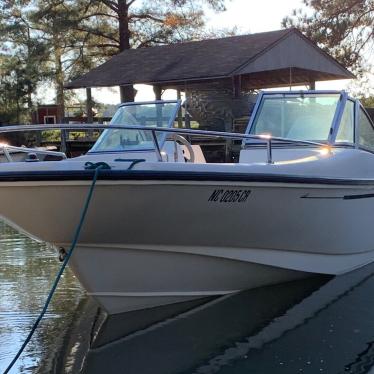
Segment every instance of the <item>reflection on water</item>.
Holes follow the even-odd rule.
[[[307,279],[246,291],[239,294],[134,312],[107,317],[92,300],[88,299],[71,273],[66,272],[45,319],[12,373],[72,373],[95,374],[103,373],[150,374],[205,374],[330,373],[369,373],[374,362],[374,263],[354,272],[339,277],[317,276]],[[5,368],[21,344],[42,304],[59,266],[55,253],[44,245],[26,238],[4,224],[0,224],[0,372]]]
[[[60,266],[55,252],[44,244],[35,241],[19,233],[0,221],[0,360],[0,373],[4,370],[20,347],[44,304],[48,292]],[[84,297],[84,292],[69,269],[62,279],[45,317],[25,351],[13,368],[12,373],[23,373],[50,372],[46,365],[52,364],[53,351],[60,350],[59,345],[70,322],[77,305]]]
[[[374,264],[339,277],[321,276],[247,291],[236,295],[226,296],[185,310],[173,311],[171,307],[158,309],[160,320],[155,322],[155,310],[149,310],[148,318],[153,320],[147,327],[146,321],[138,331],[132,331],[131,323],[141,326],[136,313],[128,313],[121,316],[112,316],[103,323],[91,345],[84,364],[83,373],[87,374],[124,372],[128,374],[155,374],[182,373],[207,374],[218,373],[222,374],[313,373],[368,373],[374,362]],[[123,338],[119,332],[120,328],[124,329]],[[147,315],[143,311],[143,319],[147,321]],[[166,319],[167,308],[170,314]]]

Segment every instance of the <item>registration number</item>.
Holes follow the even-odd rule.
[[[240,190],[220,189],[215,189],[208,199],[209,202],[226,203],[245,203],[251,193],[251,190]]]

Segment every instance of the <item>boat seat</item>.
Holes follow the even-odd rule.
[[[193,149],[195,158],[194,163],[206,163],[206,160],[201,148],[200,145],[191,145],[192,149]],[[181,146],[183,154],[187,159],[189,156],[189,152],[186,146],[182,145]]]

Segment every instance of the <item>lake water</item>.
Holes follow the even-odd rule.
[[[0,372],[3,372],[24,340],[43,305],[50,287],[58,270],[61,265],[54,250],[19,233],[12,228],[0,221]],[[45,318],[31,341],[11,372],[16,373],[45,373],[50,372],[49,364],[53,365],[53,358],[60,349],[64,339],[64,333],[68,328],[79,303],[85,299],[84,292],[69,269],[62,280]]]
[[[47,314],[33,338],[11,373],[102,373],[151,374],[194,373],[198,374],[217,373],[223,374],[266,373],[371,373],[374,362],[374,263],[354,272],[338,277],[321,276],[248,291],[235,295],[115,316],[108,319],[96,304],[86,296],[73,274],[69,270],[64,276]],[[4,370],[22,343],[43,304],[60,264],[53,250],[18,233],[0,222],[0,373]]]

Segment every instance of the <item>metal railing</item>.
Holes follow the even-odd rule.
[[[90,124],[53,124],[49,125],[43,124],[39,125],[20,125],[0,127],[0,133],[14,132],[31,131],[58,130],[86,130],[103,129],[136,130],[147,131],[151,133],[155,151],[158,161],[162,162],[163,161],[161,153],[162,146],[157,138],[157,133],[167,133],[192,136],[197,135],[205,137],[220,138],[235,140],[252,140],[261,141],[266,143],[267,161],[269,164],[273,163],[272,156],[272,149],[274,142],[295,144],[300,145],[305,145],[321,147],[325,147],[329,144],[319,142],[299,140],[277,137],[273,137],[269,135],[256,135],[233,133],[228,132],[210,131],[189,129],[173,128],[153,127],[137,126]],[[36,149],[20,147],[4,146],[28,152],[35,152]],[[42,151],[51,154],[61,152],[46,151]],[[37,152],[43,152],[37,150]]]

